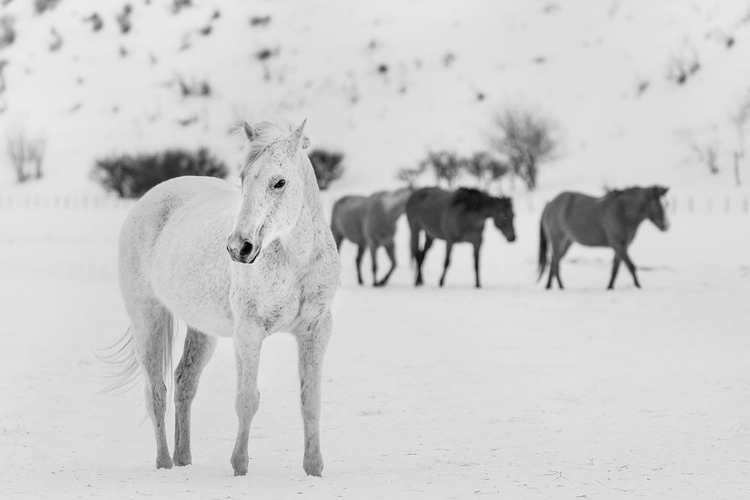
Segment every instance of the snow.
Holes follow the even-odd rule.
[[[614,292],[606,292],[611,252],[573,246],[561,269],[567,291],[545,291],[535,278],[538,213],[518,208],[516,243],[510,244],[488,226],[482,256],[484,289],[474,290],[470,246],[457,246],[444,290],[435,286],[442,268],[443,245],[437,243],[426,261],[426,287],[413,289],[404,220],[398,232],[399,267],[387,289],[356,286],[353,246],[344,246],[342,284],[334,305],[335,330],[325,361],[322,431],[324,478],[306,478],[302,469],[302,436],[294,339],[286,334],[273,335],[264,344],[260,371],[261,407],[251,427],[249,476],[234,479],[229,461],[235,433],[233,345],[223,341],[203,377],[193,409],[193,466],[156,471],[154,438],[138,389],[118,395],[96,395],[107,383],[108,367],[95,359],[93,350],[113,344],[129,324],[117,292],[115,245],[126,208],[90,210],[0,209],[0,242],[4,331],[0,362],[0,450],[0,490],[5,498],[130,498],[141,496],[168,498],[300,497],[309,498],[464,498],[474,495],[515,498],[742,498],[749,494],[750,390],[748,385],[750,261],[747,215],[674,215],[669,233],[661,233],[645,222],[631,250],[645,288],[637,291],[624,271]],[[369,261],[364,259],[365,277],[369,281]]]
[[[120,35],[113,18],[126,2],[66,0],[42,16],[33,15],[31,2],[15,1],[2,5],[0,15],[15,15],[18,39],[0,52],[6,88],[0,95],[0,137],[20,128],[48,139],[44,179],[17,186],[0,145],[0,301],[4,326],[0,358],[0,498],[239,498],[468,498],[747,498],[750,494],[750,375],[750,256],[747,159],[743,165],[744,187],[735,188],[729,158],[738,141],[727,119],[747,93],[750,74],[750,12],[746,0],[642,1],[384,0],[360,3],[332,0],[268,2],[204,1],[173,15],[167,0],[133,1],[133,30]],[[312,145],[343,150],[348,172],[323,198],[328,211],[337,196],[395,187],[398,168],[415,166],[428,149],[454,149],[467,154],[482,147],[495,110],[517,103],[552,117],[559,124],[562,152],[542,170],[537,194],[514,190],[517,242],[509,244],[488,224],[482,256],[483,290],[474,290],[470,246],[456,246],[444,290],[437,287],[445,248],[438,242],[427,259],[424,288],[413,289],[405,221],[400,222],[397,245],[399,266],[387,289],[356,286],[353,246],[344,243],[342,283],[334,305],[335,330],[325,361],[322,430],[324,478],[306,478],[301,466],[303,445],[294,339],[281,333],[265,341],[260,371],[261,407],[251,427],[249,474],[235,479],[229,462],[237,425],[234,409],[235,373],[232,343],[223,341],[204,374],[193,409],[193,466],[155,471],[155,445],[139,389],[117,395],[99,395],[112,368],[95,359],[94,350],[113,345],[129,325],[117,288],[116,239],[130,202],[106,200],[88,175],[95,159],[107,154],[206,144],[236,168],[238,148],[229,128],[273,114],[306,123]],[[539,209],[563,188],[596,193],[603,187],[657,182],[670,186],[672,229],[664,234],[645,222],[631,250],[644,288],[637,291],[623,268],[614,292],[606,292],[612,251],[574,246],[561,265],[566,291],[545,291],[536,278]],[[695,52],[702,68],[682,87],[666,80],[670,59]],[[693,158],[687,139],[718,146],[721,173],[712,176]],[[210,98],[181,98],[176,77],[207,80],[213,89]],[[106,22],[98,34],[81,20],[96,10]],[[255,54],[266,47],[279,53],[268,61],[269,80]],[[197,34],[217,8],[221,13],[208,37]],[[48,51],[53,26],[64,40],[59,52]],[[268,27],[249,27],[250,16],[271,15]],[[721,33],[736,39],[731,50],[722,44]],[[194,116],[198,122],[182,128],[176,121]],[[371,284],[369,259],[365,257],[362,273]],[[380,253],[380,274],[387,270],[386,256]],[[644,80],[650,84],[640,97],[636,87]]]

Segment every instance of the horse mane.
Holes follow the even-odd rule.
[[[453,196],[452,206],[463,206],[467,211],[474,212],[480,211],[491,203],[492,197],[486,193],[476,189],[461,187],[456,190]]]
[[[236,132],[242,139],[247,147],[241,172],[254,162],[266,151],[273,145],[288,138],[291,133],[295,130],[294,124],[289,120],[277,119],[273,119],[260,122],[252,125],[253,129],[257,134],[252,141],[248,141],[242,126]]]
[[[625,188],[619,189],[611,189],[607,190],[605,196],[626,197],[631,195],[636,194],[644,190],[644,188],[639,186],[630,186]]]

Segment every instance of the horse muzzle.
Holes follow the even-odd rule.
[[[244,264],[253,264],[259,255],[262,247],[260,243],[256,244],[242,237],[239,234],[235,233],[230,236],[227,242],[227,250],[231,258],[236,262]]]

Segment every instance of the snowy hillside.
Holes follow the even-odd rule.
[[[59,192],[99,192],[87,176],[95,158],[113,152],[131,152],[174,146],[207,145],[234,164],[237,145],[227,131],[242,120],[277,115],[299,120],[306,117],[312,144],[343,149],[349,172],[334,188],[339,191],[363,191],[394,185],[398,168],[417,164],[429,148],[471,152],[483,146],[494,111],[514,103],[542,112],[559,123],[563,152],[541,174],[541,189],[554,191],[564,187],[598,190],[603,185],[661,182],[683,189],[734,190],[730,156],[737,139],[727,119],[750,89],[750,6],[744,1],[608,1],[478,1],[386,0],[375,2],[312,1],[258,2],[203,0],[175,12],[172,0],[130,1],[62,0],[56,8],[38,15],[30,2],[15,0],[1,5],[2,15],[14,18],[16,41],[0,50],[5,90],[0,95],[0,137],[20,128],[47,137],[46,179],[25,189]],[[718,146],[720,174],[713,176],[696,159],[684,137],[693,134],[694,142]],[[681,85],[668,79],[670,64],[678,60],[701,67]],[[0,189],[16,186],[4,153],[0,157]],[[205,81],[211,94],[183,97],[180,82],[199,90]],[[101,29],[95,31],[94,12],[100,17]]]

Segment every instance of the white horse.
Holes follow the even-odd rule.
[[[247,474],[249,428],[260,403],[257,379],[262,341],[279,330],[297,336],[305,446],[303,468],[308,475],[321,476],[323,465],[319,439],[322,363],[332,326],[331,303],[339,281],[340,265],[335,243],[323,213],[315,175],[307,155],[302,150],[310,143],[303,134],[304,122],[295,130],[292,125],[265,122],[254,125],[243,124],[250,148],[240,172],[241,189],[222,180],[204,177],[181,177],[164,182],[147,193],[132,210],[123,225],[119,245],[120,287],[131,325],[122,347],[129,364],[122,372],[127,379],[140,369],[145,375],[146,407],[154,426],[157,448],[156,468],[190,465],[190,410],[201,372],[214,352],[218,337],[232,337],[235,344],[237,375],[236,410],[240,424],[231,460],[235,476]],[[170,457],[165,430],[167,391],[165,383],[171,371],[173,322],[178,318],[188,325],[183,355],[174,375],[176,417],[174,457]]]

